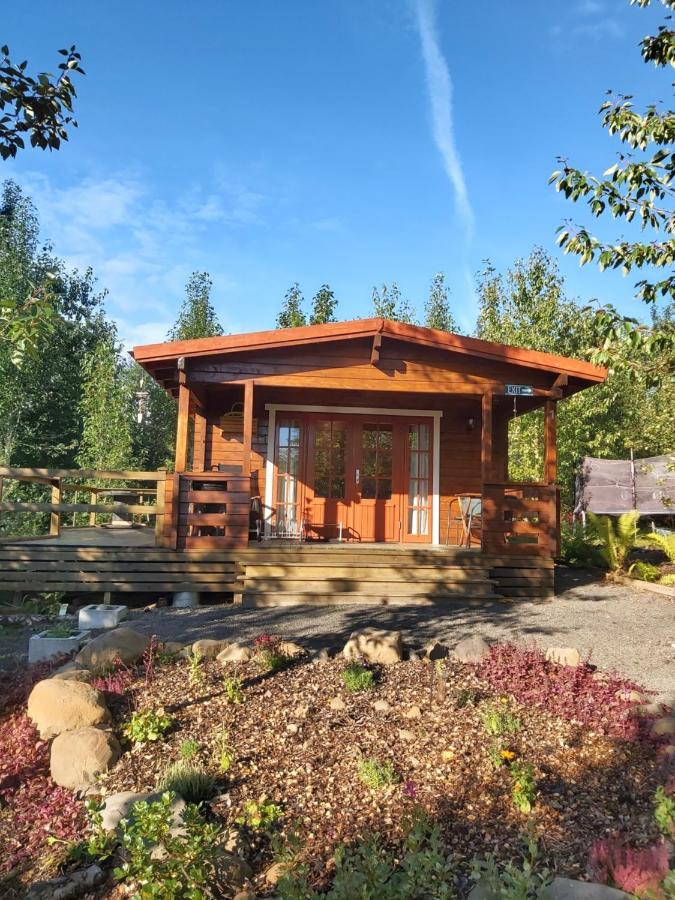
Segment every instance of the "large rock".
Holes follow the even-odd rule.
[[[34,686],[28,700],[27,713],[38,729],[41,738],[48,739],[55,737],[63,732],[70,731],[85,726],[92,726],[109,723],[110,714],[101,694],[88,684],[78,681],[49,678],[39,682]]]
[[[26,900],[70,900],[92,892],[98,886],[104,882],[106,877],[102,868],[95,863],[85,868],[73,871],[65,875],[47,880],[35,882],[26,893]]]
[[[424,649],[424,657],[432,661],[441,660],[447,658],[450,652],[448,647],[440,641],[434,640],[427,644]]]
[[[92,674],[91,670],[75,662],[70,662],[65,664],[53,672],[50,677],[55,679],[72,680],[85,682],[89,682],[92,678]]]
[[[583,882],[560,877],[556,877],[551,884],[543,893],[544,900],[629,900],[630,895],[620,890],[602,884]]]
[[[95,670],[100,671],[112,667],[118,659],[127,666],[133,664],[141,659],[148,643],[148,637],[128,627],[120,627],[101,635],[87,643],[80,651],[75,658],[76,662]]]
[[[295,660],[305,655],[306,651],[304,647],[294,642],[288,641],[282,641],[279,645],[279,651],[289,659]]]
[[[141,792],[125,791],[109,795],[104,798],[104,806],[102,810],[102,826],[107,831],[114,831],[123,819],[127,819],[131,814],[134,805],[139,801],[152,802],[161,800],[161,792]],[[171,806],[171,827],[182,827],[182,816],[187,804],[181,797],[176,797]]]
[[[252,649],[240,643],[233,643],[221,650],[217,655],[217,661],[222,664],[233,662],[245,662],[251,660],[254,654]]]
[[[111,768],[120,756],[120,745],[112,733],[88,726],[65,732],[56,737],[51,746],[50,763],[50,774],[56,784],[73,790],[91,785],[97,776]]]
[[[225,649],[230,645],[231,641],[225,640],[201,639],[194,642],[192,646],[192,654],[198,654],[203,658],[210,659],[215,658]]]
[[[489,655],[489,644],[479,635],[474,635],[460,641],[456,646],[454,650],[454,657],[464,663],[471,664],[475,664],[479,663]]]
[[[343,650],[343,656],[347,659],[363,658],[369,662],[386,665],[395,664],[403,659],[403,647],[401,631],[388,631],[369,628],[352,633]]]
[[[545,657],[547,661],[556,663],[560,665],[567,666],[578,667],[581,662],[581,655],[578,649],[570,647],[551,647],[546,650]]]

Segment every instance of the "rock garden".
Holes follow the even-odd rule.
[[[40,664],[4,677],[0,689],[0,896],[39,898],[93,897],[232,898],[386,898],[675,897],[672,842],[675,831],[675,718],[636,684],[596,668],[573,648],[538,649],[509,643],[487,645],[478,634],[452,648],[435,641],[423,648],[405,647],[399,632],[356,631],[343,648],[311,654],[279,635],[261,635],[250,645],[203,639],[190,646],[157,642],[123,625],[88,642],[72,660]]]

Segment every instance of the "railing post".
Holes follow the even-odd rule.
[[[90,492],[90,501],[92,505],[97,505],[98,489],[92,488]],[[97,515],[95,511],[89,511],[89,527],[96,527],[96,515]]]
[[[242,474],[250,477],[251,471],[251,461],[253,430],[253,418],[254,382],[248,379],[244,384],[244,404],[243,427],[243,443]]]
[[[60,504],[62,499],[61,480],[60,478],[52,482],[51,495],[51,505]],[[60,512],[52,510],[50,514],[50,535],[57,536],[60,534]]]
[[[544,479],[547,484],[551,485],[555,484],[557,477],[557,444],[556,423],[557,403],[553,400],[546,400],[544,412],[545,418],[544,438],[545,442],[545,464]]]
[[[190,391],[186,382],[186,376],[184,371],[179,371],[179,387],[178,410],[176,442],[175,471],[178,473],[185,472],[187,468],[189,424]]]

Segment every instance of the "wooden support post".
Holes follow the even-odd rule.
[[[179,387],[178,410],[176,441],[175,470],[178,473],[185,472],[187,468],[189,425],[190,391],[187,385],[185,371],[179,371]]]
[[[156,482],[156,509],[155,532],[155,546],[163,546],[164,529],[165,521],[165,494],[167,479],[166,472],[163,477]]]
[[[545,423],[544,428],[545,449],[544,472],[544,480],[547,484],[552,485],[556,483],[557,475],[557,430],[556,426],[557,408],[557,403],[553,400],[546,400],[544,408]]]
[[[60,504],[62,499],[61,480],[59,478],[53,482],[51,492],[51,505]],[[60,532],[60,513],[57,511],[52,511],[50,515],[50,535],[58,536]]]
[[[244,406],[243,429],[243,443],[242,474],[248,476],[251,474],[251,459],[253,435],[253,406],[254,382],[248,379],[244,384]]]
[[[93,505],[97,504],[97,500],[98,490],[93,487],[90,492],[90,503]],[[96,526],[96,511],[90,511],[89,516],[89,526],[91,527]]]
[[[482,399],[482,423],[481,446],[481,466],[482,484],[490,483],[494,479],[493,468],[493,398],[491,393],[484,393]]]
[[[204,472],[206,459],[206,435],[207,421],[205,411],[198,401],[195,406],[194,419],[193,450],[193,461],[192,470],[195,472]]]

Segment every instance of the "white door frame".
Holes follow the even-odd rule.
[[[440,422],[443,412],[438,410],[414,409],[398,409],[375,407],[360,407],[317,405],[283,404],[268,403],[264,407],[269,412],[267,454],[265,473],[265,491],[263,503],[263,515],[265,522],[265,534],[270,535],[270,521],[273,514],[274,454],[276,439],[276,416],[278,412],[310,412],[341,414],[398,416],[405,417],[427,417],[433,419],[432,486],[432,526],[431,545],[440,546]]]

